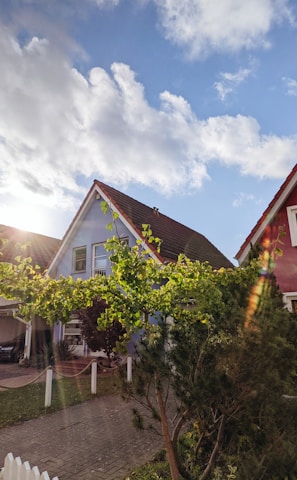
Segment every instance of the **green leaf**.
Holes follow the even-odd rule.
[[[108,212],[108,207],[109,209],[107,202],[105,201],[101,201],[100,204],[101,209],[104,214],[107,214]]]

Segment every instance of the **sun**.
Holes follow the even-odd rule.
[[[36,233],[43,233],[45,226],[45,216],[41,206],[35,205],[26,202],[21,203],[21,202],[16,205],[5,205],[1,212],[0,217],[0,223],[5,225],[24,230]]]

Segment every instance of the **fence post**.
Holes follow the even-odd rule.
[[[94,360],[91,365],[91,392],[92,394],[96,394],[97,392],[97,361]]]
[[[128,355],[127,360],[127,381],[128,383],[132,383],[132,355]]]
[[[52,380],[53,372],[52,367],[48,367],[47,371],[46,372],[46,378],[45,397],[45,407],[49,407],[51,406],[52,388]]]

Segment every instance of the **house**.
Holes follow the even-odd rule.
[[[289,310],[297,312],[297,164],[296,164],[250,233],[241,246],[235,257],[240,266],[247,263],[252,248],[267,248],[269,252],[276,246],[282,250],[282,256],[276,255],[274,259],[275,264],[274,268],[274,272],[278,284],[283,295],[284,301]],[[282,231],[284,235],[279,235]]]
[[[154,236],[159,237],[162,241],[160,252],[155,249],[153,245],[147,244],[153,258],[162,263],[177,260],[179,254],[183,253],[192,260],[208,261],[214,268],[227,267],[233,267],[232,263],[204,236],[161,213],[156,207],[150,207],[111,187],[99,181],[95,180],[87,195],[67,231],[48,269],[48,274],[54,278],[71,275],[74,279],[79,278],[86,279],[96,274],[109,275],[111,271],[111,266],[104,245],[108,237],[115,235],[127,240],[130,246],[135,245],[138,239],[143,240],[143,224],[149,224]],[[55,326],[53,339],[57,342],[66,338],[68,343],[74,345],[78,355],[83,355],[88,353],[87,347],[80,333],[80,320],[74,316],[71,321],[65,325],[60,324]],[[113,230],[109,231],[106,227],[113,219],[112,212],[117,212],[118,218],[114,223]],[[106,202],[109,208],[107,213],[102,212],[102,202]]]
[[[19,255],[26,257],[31,257],[33,265],[39,265],[42,273],[44,272],[57,249],[60,243],[58,239],[17,229],[9,226],[0,225],[0,238],[2,242],[0,244],[0,261],[15,263],[15,258]],[[30,355],[32,328],[33,326],[33,335],[39,332],[43,332],[48,328],[42,319],[36,317],[29,323],[25,322],[21,317],[17,315],[18,303],[14,300],[7,300],[0,297],[0,340],[1,342],[13,339],[21,334],[26,334],[25,345],[25,354],[29,359]]]

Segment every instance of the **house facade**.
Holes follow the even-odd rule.
[[[210,242],[202,235],[163,214],[155,207],[150,207],[143,204],[114,188],[95,180],[91,188],[66,233],[48,269],[48,274],[54,278],[71,275],[74,279],[79,278],[85,279],[95,275],[109,275],[111,271],[109,256],[105,249],[104,245],[107,239],[115,235],[126,240],[131,247],[135,245],[137,240],[144,240],[142,234],[143,224],[149,224],[154,236],[159,237],[162,241],[160,253],[150,244],[146,245],[150,252],[151,256],[161,263],[177,260],[179,254],[183,253],[192,260],[208,261],[214,268],[227,267],[233,267],[232,263]],[[65,325],[58,323],[54,328],[54,339],[57,342],[66,338],[68,344],[73,345],[77,355],[91,355],[81,334],[79,318],[73,316],[72,320]],[[102,203],[107,207],[107,212],[103,212]],[[118,217],[114,222],[113,212]],[[106,228],[108,224],[112,226],[111,230]]]
[[[9,226],[0,225],[0,262],[6,262],[15,263],[15,258],[19,255],[26,257],[31,257],[33,265],[39,265],[41,272],[45,271],[51,259],[54,255],[60,244],[60,240],[50,237],[17,229]],[[43,334],[49,328],[42,319],[37,317],[33,318],[31,322],[24,321],[18,313],[18,302],[15,300],[7,300],[0,297],[0,342],[11,340],[21,334],[25,334],[25,356],[29,359],[31,348],[31,340],[36,334],[40,338]]]
[[[296,164],[248,236],[240,248],[235,257],[238,261],[239,265],[243,265],[247,263],[251,249],[259,247],[267,248],[272,252],[276,247],[281,249],[283,255],[274,255],[274,272],[278,284],[283,294],[285,304],[290,311],[297,311],[297,164]]]

